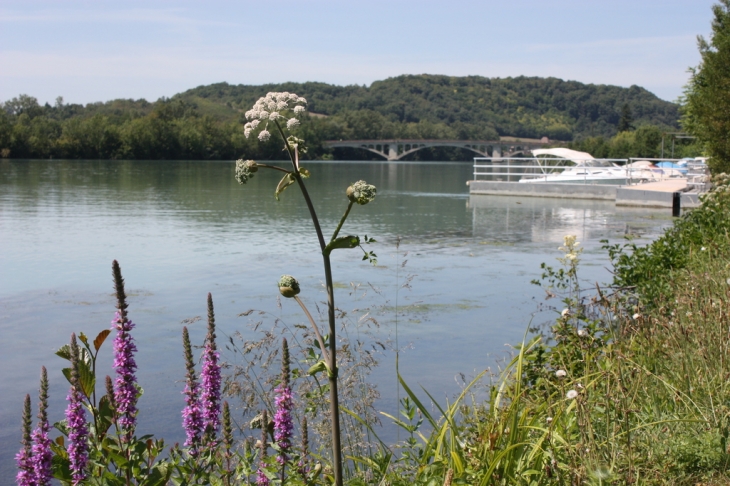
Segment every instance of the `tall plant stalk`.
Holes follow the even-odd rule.
[[[284,119],[281,113],[290,112],[294,115],[286,121],[286,129],[291,130],[299,125],[299,120],[295,117],[305,111],[306,100],[292,93],[270,93],[260,98],[251,110],[247,111],[245,116],[250,121],[244,125],[244,132],[247,137],[261,126],[258,136],[260,141],[265,142],[272,136],[267,127],[271,124],[281,136],[292,165],[291,170],[266,164],[240,160],[236,163],[236,179],[242,184],[246,183],[259,168],[274,169],[285,173],[275,192],[276,199],[289,185],[296,183],[300,189],[308,209],[316,234],[323,260],[327,298],[329,335],[329,350],[325,349],[324,343],[314,321],[301,300],[296,298],[311,323],[317,336],[328,377],[330,401],[332,455],[332,463],[336,486],[343,486],[343,471],[338,383],[337,348],[334,289],[330,256],[332,250],[360,247],[360,238],[352,235],[337,237],[354,203],[361,205],[367,204],[375,198],[375,187],[360,180],[348,187],[346,194],[349,201],[348,207],[329,241],[326,240],[304,180],[310,173],[300,167],[299,156],[303,141],[293,136],[287,137],[282,126],[278,120]],[[299,284],[292,276],[283,276],[280,282],[280,292],[286,297],[295,297],[299,292]],[[364,258],[374,263],[376,258],[373,252],[365,252]],[[368,243],[374,241],[366,237],[363,242]]]

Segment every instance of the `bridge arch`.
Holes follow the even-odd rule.
[[[360,140],[338,141],[325,141],[323,145],[329,148],[351,148],[365,150],[378,155],[390,161],[397,161],[410,154],[426,148],[439,147],[452,147],[469,150],[483,157],[507,157],[523,153],[534,148],[541,147],[548,143],[547,139],[525,141],[519,140],[501,140],[489,141],[467,140],[412,140]]]

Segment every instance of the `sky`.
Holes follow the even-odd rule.
[[[640,85],[665,100],[676,101],[688,79],[688,68],[698,64],[697,35],[710,36],[713,0],[277,0],[136,1],[0,0],[0,103],[24,93],[53,104],[59,95],[68,103],[87,103],[122,98],[157,100],[198,86],[219,82],[253,85],[267,83],[316,81],[339,85],[369,85],[375,81],[404,74],[478,75],[487,77],[536,76],[622,86]]]

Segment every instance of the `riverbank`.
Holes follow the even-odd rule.
[[[580,246],[567,237],[558,269],[545,266],[541,285],[562,310],[554,325],[523,346],[494,389],[489,405],[469,408],[459,434],[470,439],[464,449],[469,484],[728,484],[728,434],[730,423],[729,350],[730,298],[730,191],[727,178],[721,178],[717,189],[706,197],[701,207],[684,215],[663,236],[647,246],[615,245],[608,247],[616,271],[614,285],[588,294],[580,283]],[[449,461],[448,468],[458,469],[457,461]]]

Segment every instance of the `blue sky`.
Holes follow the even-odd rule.
[[[0,0],[0,101],[25,93],[52,104],[58,95],[67,102],[84,103],[121,98],[156,100],[201,85],[224,81],[233,84],[255,84],[290,81],[319,81],[339,85],[364,84],[402,74],[480,75],[489,77],[550,76],[589,83],[643,86],[663,99],[675,101],[688,78],[687,68],[699,64],[696,35],[709,36],[714,0],[492,0],[472,1],[450,0],[377,0],[185,1],[75,1]]]

